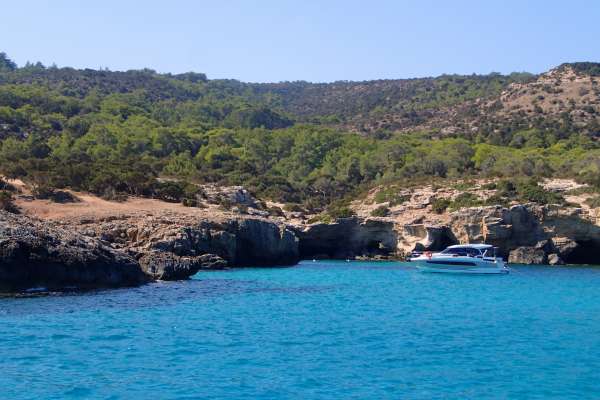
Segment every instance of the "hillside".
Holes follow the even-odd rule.
[[[24,180],[37,198],[53,198],[55,191],[64,188],[96,194],[108,200],[120,200],[128,196],[142,196],[195,205],[206,184],[243,185],[260,198],[315,212],[325,211],[334,217],[349,214],[348,202],[381,185],[405,188],[460,178],[510,178],[517,185],[550,177],[575,179],[596,188],[600,186],[600,163],[598,86],[600,63],[568,63],[538,76],[525,73],[477,75],[447,75],[431,78],[324,83],[286,82],[267,84],[245,83],[233,80],[210,80],[203,73],[159,74],[151,70],[114,71],[48,67],[38,63],[18,67],[4,54],[0,54],[0,174]]]

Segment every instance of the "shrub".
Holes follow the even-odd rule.
[[[541,204],[564,204],[565,202],[564,198],[560,194],[552,192],[546,190],[536,182],[532,180],[528,180],[517,185],[517,193],[520,200],[524,201],[535,202]]]
[[[331,218],[336,219],[344,218],[348,218],[352,217],[356,215],[354,211],[348,207],[347,206],[343,206],[341,207],[331,207],[327,209],[327,213]]]
[[[308,223],[332,223],[339,219],[344,218],[348,218],[352,217],[356,215],[354,211],[344,201],[341,201],[330,204],[326,211],[312,217],[308,221]]]
[[[198,201],[195,199],[185,198],[183,199],[182,200],[182,205],[183,205],[187,207],[197,207],[198,205]]]
[[[283,206],[283,210],[290,212],[305,212],[301,205],[294,203],[288,203]]]
[[[502,180],[497,183],[497,187],[498,193],[501,196],[507,197],[511,197],[515,195],[516,193],[516,186],[512,181],[506,180]]]
[[[505,207],[509,205],[509,202],[507,198],[500,195],[500,194],[496,193],[485,200],[485,205],[495,206],[496,205],[505,206]]]
[[[450,200],[443,198],[436,198],[431,202],[432,211],[437,214],[441,214],[444,213],[450,204]]]
[[[474,187],[474,183],[470,181],[462,181],[464,182],[459,182],[454,184],[452,187],[457,190],[462,191],[468,190]]]
[[[41,184],[43,185],[34,185],[32,189],[32,194],[34,198],[39,199],[51,199],[53,196],[55,192],[54,188],[51,187],[46,184]]]
[[[184,184],[183,187],[183,197],[190,199],[197,199],[198,197],[205,198],[206,196],[204,192],[201,188],[196,185],[192,184]]]
[[[270,207],[267,210],[270,216],[282,217],[286,216],[285,215],[283,211],[280,207],[274,206]]]
[[[326,213],[322,213],[312,217],[307,221],[309,224],[318,223],[331,223],[334,221],[331,217],[331,216]]]
[[[105,188],[100,197],[105,200],[110,201],[122,202],[126,201],[128,197],[126,194],[120,193],[113,187],[109,187]]]
[[[388,215],[389,213],[389,208],[385,206],[380,206],[375,209],[371,211],[370,215],[374,217],[384,217]]]
[[[61,190],[56,190],[58,191],[54,191],[50,197],[50,200],[57,203],[72,203],[80,201],[78,198],[69,192]]]
[[[191,207],[203,207],[199,199],[206,197],[204,192],[201,188],[196,185],[187,183],[183,185],[182,197],[181,201],[184,206]]]
[[[407,201],[412,197],[409,195],[402,195],[397,193],[397,189],[393,188],[388,188],[390,189],[385,189],[381,190],[375,194],[374,199],[376,203],[380,204],[388,201],[390,207],[402,204]]]
[[[600,208],[600,196],[596,196],[586,200],[585,203],[591,208]]]
[[[9,212],[14,213],[18,213],[18,209],[14,203],[14,198],[11,192],[4,190],[0,190],[0,210],[8,211]]]
[[[185,194],[185,185],[177,182],[166,181],[168,182],[161,182],[156,184],[154,191],[155,197],[164,201],[171,202],[180,202]]]
[[[535,202],[541,204],[561,204],[566,205],[564,197],[557,193],[551,192],[546,190],[533,179],[527,180],[516,180],[518,181],[503,180],[499,181],[496,186],[497,192],[484,202],[488,205],[508,205],[511,200],[522,202]]]
[[[457,209],[465,207],[474,207],[482,205],[483,203],[479,197],[472,193],[465,192],[458,195],[451,203],[449,207],[453,209]]]

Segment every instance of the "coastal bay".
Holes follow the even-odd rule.
[[[91,292],[79,295],[0,299],[0,380],[3,396],[11,399],[48,398],[192,398],[263,399],[286,398],[321,399],[355,398],[547,398],[576,399],[593,397],[598,391],[600,309],[596,300],[600,282],[600,267],[556,268],[514,265],[512,274],[497,276],[461,276],[417,273],[409,264],[393,262],[307,262],[284,269],[249,268],[200,273],[188,281],[152,283],[138,288]]]

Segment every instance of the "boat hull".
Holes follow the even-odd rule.
[[[459,263],[455,262],[451,264],[447,264],[440,260],[420,259],[418,260],[411,260],[419,271],[423,272],[436,273],[470,274],[505,274],[509,272],[504,263],[487,262],[475,263],[469,262]],[[473,265],[467,265],[469,264],[475,264]]]

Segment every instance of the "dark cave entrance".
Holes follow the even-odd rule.
[[[452,231],[447,227],[443,227],[442,229],[432,242],[426,249],[432,251],[439,251],[443,250],[449,246],[454,245],[459,243]]]
[[[376,254],[385,253],[382,251],[383,249],[381,242],[376,240],[369,241],[366,247],[366,252],[369,254]]]
[[[600,265],[600,243],[595,241],[577,241],[577,246],[571,253],[564,257],[564,262],[568,264],[593,264]]]
[[[450,235],[446,234],[442,236],[441,240],[436,245],[437,248],[431,250],[440,251],[452,245],[458,244],[458,242],[454,236],[450,232]]]

